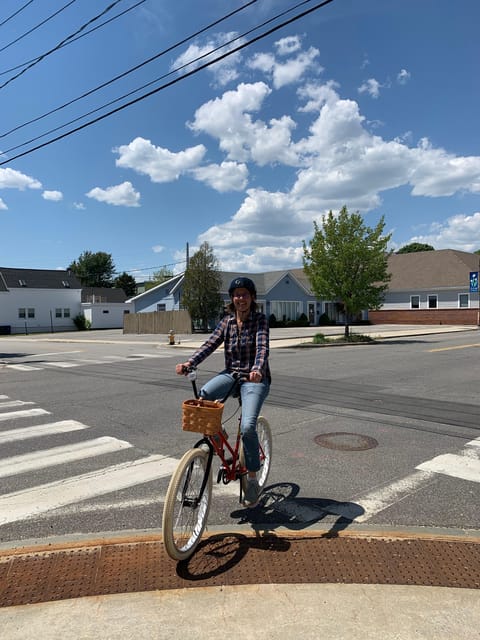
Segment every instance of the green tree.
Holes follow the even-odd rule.
[[[415,242],[406,245],[400,248],[396,253],[398,254],[402,254],[414,252],[431,251],[435,251],[434,247],[428,244]]]
[[[381,305],[391,276],[388,272],[388,257],[387,246],[392,234],[384,235],[385,222],[383,216],[374,228],[367,227],[360,213],[349,214],[345,205],[337,217],[331,212],[322,218],[322,228],[314,221],[314,235],[308,246],[303,241],[303,265],[315,295],[319,298],[342,301],[345,311],[345,338],[349,337],[349,325],[353,317],[365,309],[378,309]]]
[[[208,331],[209,320],[215,320],[223,307],[223,302],[220,292],[222,280],[217,261],[209,244],[204,242],[190,260],[186,270],[183,287],[182,306],[189,311],[192,321],[199,324],[202,331]]]
[[[479,255],[480,255],[480,249],[477,250],[472,253]]]
[[[80,256],[69,265],[68,269],[72,271],[80,280],[84,287],[112,287],[113,283],[113,278],[115,271],[115,266],[111,254],[103,252],[98,252],[94,253],[90,251],[84,251]]]
[[[113,285],[114,287],[122,289],[129,298],[135,295],[137,290],[137,285],[135,280],[129,273],[124,272],[114,279]]]
[[[152,279],[145,283],[145,290],[148,290],[152,288],[173,277],[174,275],[173,271],[165,266],[160,269],[152,274]]]

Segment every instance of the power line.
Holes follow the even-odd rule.
[[[197,73],[264,38],[292,23],[329,4],[335,0],[324,0],[314,6],[271,28],[263,33],[215,58],[205,63],[177,78],[168,82],[153,90],[85,123],[28,150],[16,155],[11,158],[0,163],[0,167],[6,164],[56,142],[88,127],[100,121],[161,91]],[[310,0],[306,0],[299,5],[305,4]],[[189,65],[196,61],[190,61]],[[210,52],[204,55],[210,55]]]
[[[26,66],[33,62],[39,61],[51,53],[67,46],[103,27],[129,12],[145,2],[147,0],[139,0],[137,3],[129,7],[118,14],[83,33],[74,37],[74,34],[68,37],[63,43],[52,50],[10,68],[0,72],[0,76],[1,76]]]
[[[52,14],[44,20],[36,25],[26,32],[11,42],[0,49],[0,53],[14,44],[18,42],[25,37],[42,26],[49,21],[54,17],[63,11],[78,0],[69,0],[71,1]]]
[[[29,0],[29,1],[8,17],[5,19],[0,23],[0,27],[4,26],[5,24],[17,15],[32,3],[35,0]]]
[[[71,39],[79,34],[91,24],[111,10],[122,0],[116,0],[107,7],[99,14],[95,16],[86,23],[81,26],[77,31],[70,35],[56,46],[44,54],[39,57],[34,61],[18,73],[10,78],[1,85],[0,84],[0,89],[2,89],[40,62],[46,57],[65,45]],[[146,0],[142,0],[143,3]]]
[[[223,16],[194,33],[130,69],[123,73],[116,76],[110,80],[51,110],[0,135],[0,139],[5,137],[16,131],[57,112],[86,97],[124,77],[184,44],[190,40],[205,32],[243,10],[251,5],[256,3],[259,0],[251,0],[238,8]],[[161,77],[114,100],[77,118],[26,142],[3,152],[6,153],[30,143],[70,124],[110,105],[166,77],[161,75]]]

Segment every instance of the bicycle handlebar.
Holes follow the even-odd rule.
[[[248,381],[248,376],[239,372],[234,372],[231,374],[234,381],[234,383],[231,388],[226,395],[221,401],[223,404],[231,394],[236,398],[238,394],[234,392],[235,388],[239,388],[243,383]],[[197,375],[197,371],[196,367],[192,366],[187,367],[182,365],[182,372],[190,381],[192,385],[193,391],[196,399],[200,398],[198,391],[196,383]]]

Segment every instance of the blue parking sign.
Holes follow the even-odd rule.
[[[475,272],[470,272],[470,293],[478,293],[479,291],[479,272],[477,271]]]

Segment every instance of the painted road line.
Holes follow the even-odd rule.
[[[39,409],[22,410],[11,412],[0,413],[0,421],[4,421],[12,419],[30,417],[38,416],[43,415],[50,415],[50,412],[39,408]]]
[[[134,498],[130,500],[119,500],[99,502],[93,502],[67,505],[55,511],[51,515],[57,517],[72,515],[97,513],[103,511],[124,510],[147,507],[157,505],[162,505],[165,501],[166,497],[165,493],[159,493],[149,497],[139,498]],[[232,482],[227,485],[218,485],[214,483],[212,489],[215,499],[228,498],[229,500],[236,499],[238,502],[239,490],[239,486],[237,482]],[[325,515],[323,511],[321,515]]]
[[[20,371],[40,371],[44,369],[42,368],[29,365],[19,364],[13,364],[11,365],[7,365],[7,368]]]
[[[362,522],[367,520],[378,513],[399,502],[429,483],[434,479],[435,475],[434,471],[424,470],[417,470],[417,471],[387,486],[367,494],[362,498],[352,500],[363,509],[364,513],[354,519],[357,522]]]
[[[431,349],[427,351],[431,353],[453,350],[463,349],[476,347],[480,347],[480,343],[473,343],[475,344],[470,344],[454,346],[439,348]]]
[[[416,467],[417,469],[429,472],[433,472],[469,481],[480,483],[480,460],[477,456],[450,454],[436,456],[436,457]]]
[[[51,361],[42,363],[46,366],[50,367],[50,366],[54,367],[63,368],[70,368],[79,366],[78,364],[74,362],[54,361]]]
[[[91,440],[67,445],[60,446],[2,459],[0,467],[0,478],[33,471],[76,461],[118,451],[132,447],[131,443],[106,436]]]
[[[5,395],[0,395],[0,401],[8,400],[9,398],[9,396]]]
[[[33,426],[24,428],[16,429],[0,432],[0,444],[4,443],[24,440],[39,437],[87,429],[89,426],[73,420],[66,420],[62,421]]]
[[[24,490],[0,496],[0,526],[6,524],[38,516],[51,510],[88,499],[148,482],[171,475],[178,465],[178,459],[171,458],[159,455],[152,455],[137,460],[108,467],[92,472],[41,485]]]
[[[17,400],[10,400],[8,401],[4,401],[0,402],[0,410],[2,410],[5,408],[11,408],[15,407],[31,405],[35,404],[34,402],[30,402]]]

